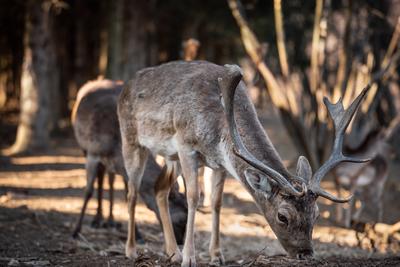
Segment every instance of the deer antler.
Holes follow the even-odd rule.
[[[218,82],[222,92],[226,114],[230,130],[230,134],[234,145],[234,153],[250,165],[274,180],[285,192],[297,196],[302,196],[307,190],[306,185],[302,182],[302,191],[296,190],[290,182],[277,171],[267,166],[251,154],[244,145],[239,134],[234,117],[234,97],[236,89],[242,77],[240,68],[234,65],[224,65],[228,70],[226,79],[218,78]]]
[[[327,173],[341,162],[346,162],[363,163],[368,161],[371,159],[360,159],[344,156],[342,152],[342,148],[345,131],[364,97],[372,85],[368,84],[351,104],[346,111],[343,106],[342,99],[341,97],[336,104],[332,104],[325,96],[324,103],[328,110],[331,118],[333,120],[335,132],[335,138],[333,148],[329,158],[315,173],[310,182],[309,189],[316,194],[335,202],[341,203],[348,202],[352,197],[352,195],[344,199],[336,197],[325,191],[321,188],[320,183]]]

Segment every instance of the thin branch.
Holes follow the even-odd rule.
[[[253,32],[250,28],[241,11],[239,6],[241,6],[240,1],[232,0],[228,0],[228,3],[234,17],[240,29],[242,41],[246,51],[250,57],[260,73],[263,77],[267,84],[268,91],[275,106],[279,108],[290,109],[284,92],[282,87],[278,84],[277,80],[270,70],[266,65],[261,56],[261,46],[257,38]]]
[[[320,34],[320,25],[323,7],[323,0],[317,0],[316,3],[315,14],[313,30],[312,46],[311,57],[311,74],[310,78],[311,92],[313,92],[314,93],[317,89],[319,76],[318,63],[319,46]]]
[[[384,81],[387,79],[387,75],[390,75],[391,71],[390,71],[393,66],[397,66],[397,60],[399,56],[399,53],[394,54],[394,53],[398,47],[400,40],[400,17],[399,17],[390,42],[380,67],[380,70],[378,74],[375,74],[375,76],[383,76],[382,80]],[[376,84],[375,86],[375,90],[371,91],[362,106],[362,110],[364,113],[369,112],[369,108],[377,95],[378,88]],[[376,79],[375,77],[371,79]],[[381,75],[379,73],[382,73]]]
[[[351,49],[350,46],[351,19],[352,17],[352,5],[350,0],[348,5],[346,13],[346,21],[345,32],[343,40],[340,45],[339,52],[339,64],[337,72],[336,83],[333,94],[333,101],[336,102],[343,93],[344,85],[348,77],[349,71],[349,53]]]
[[[394,31],[391,39],[390,43],[386,52],[383,60],[381,66],[382,69],[385,69],[390,62],[390,58],[392,57],[394,52],[399,44],[400,34],[400,17],[399,17]]]
[[[278,52],[281,69],[283,75],[286,81],[288,79],[290,72],[288,63],[286,46],[285,39],[285,33],[283,25],[283,17],[282,13],[281,0],[274,0],[274,8],[275,26]]]

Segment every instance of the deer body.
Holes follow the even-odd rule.
[[[129,178],[128,206],[130,219],[126,250],[126,256],[136,258],[135,233],[135,207],[137,192],[142,180],[143,167],[149,152],[160,154],[170,160],[179,160],[186,183],[188,207],[188,217],[185,241],[183,252],[182,266],[196,266],[194,246],[194,219],[199,197],[197,169],[203,164],[213,169],[212,215],[213,219],[210,247],[211,261],[224,261],[219,246],[219,215],[225,170],[241,182],[253,197],[256,203],[280,241],[290,255],[301,257],[312,255],[312,229],[318,214],[318,209],[315,201],[318,195],[335,199],[319,188],[319,182],[322,177],[331,167],[331,162],[323,166],[322,170],[316,173],[311,181],[311,167],[303,156],[298,163],[297,174],[293,175],[288,172],[261,125],[241,79],[240,69],[236,66],[220,66],[204,61],[173,62],[139,71],[120,95],[118,109],[121,131],[125,164]],[[168,189],[166,184],[164,188],[156,193],[164,231],[167,254],[174,255],[173,260],[182,260],[174,237],[169,230],[170,216],[165,208],[165,193]],[[348,126],[347,118],[338,115],[338,132],[341,136],[342,128]],[[336,164],[344,159],[335,154],[333,159]],[[311,189],[307,194],[307,182]],[[334,109],[333,116],[337,115]]]
[[[356,165],[345,163],[335,168],[334,174],[337,186],[347,189],[355,196],[349,204],[348,208],[343,217],[343,208],[338,209],[338,220],[344,223],[345,227],[351,227],[351,222],[360,223],[377,222],[381,221],[383,212],[383,201],[382,197],[384,186],[388,176],[389,159],[391,153],[391,149],[387,141],[388,136],[385,129],[378,131],[371,131],[365,139],[365,141],[360,147],[349,152],[358,157],[371,158],[370,162]],[[361,206],[358,208],[355,207],[355,200],[360,201]]]
[[[121,96],[119,113],[123,123],[122,130],[127,136],[127,142],[135,142],[155,153],[163,156],[171,160],[177,160],[180,146],[184,145],[198,154],[199,159],[206,165],[213,169],[224,168],[231,172],[236,178],[240,179],[235,170],[241,166],[242,162],[235,162],[236,157],[230,155],[232,151],[227,123],[224,113],[221,96],[221,92],[216,79],[224,75],[224,67],[204,62],[195,61],[188,63],[180,62],[165,64],[156,69],[150,68],[139,72]],[[244,143],[252,150],[255,155],[263,158],[267,163],[277,167],[279,171],[285,173],[286,169],[260,124],[253,106],[247,95],[244,85],[240,84],[238,88],[235,100],[241,105],[237,107],[237,118]],[[250,130],[255,131],[250,135],[244,135]],[[125,118],[131,122],[125,124]],[[135,129],[135,133],[126,131]],[[128,117],[128,113],[134,115]]]
[[[104,173],[108,171],[110,192],[110,207],[108,224],[113,224],[113,186],[115,174],[123,175],[125,186],[128,180],[123,162],[121,146],[121,141],[118,118],[117,117],[117,100],[123,86],[122,82],[116,82],[108,80],[99,80],[86,83],[78,93],[77,100],[73,110],[72,120],[76,139],[79,145],[84,151],[86,158],[87,185],[83,207],[79,219],[74,232],[75,237],[80,230],[87,203],[92,194],[94,183],[97,177],[98,183],[98,207],[94,222],[94,225],[98,226],[102,218],[102,186]],[[159,215],[155,199],[154,188],[157,181],[161,177],[171,175],[172,169],[165,168],[162,170],[160,166],[156,163],[153,157],[150,157],[146,165],[144,175],[146,178],[146,182],[142,184],[140,193],[147,207],[154,211],[159,219]],[[182,243],[185,228],[187,211],[184,198],[177,190],[174,186],[170,197],[171,203],[171,209],[174,214],[174,229],[179,242]]]

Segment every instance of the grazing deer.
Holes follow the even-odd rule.
[[[74,106],[72,116],[73,127],[77,142],[83,150],[86,157],[86,164],[87,182],[83,206],[73,234],[76,237],[80,231],[87,204],[92,195],[94,184],[97,176],[98,186],[98,203],[97,212],[92,223],[93,226],[100,226],[102,219],[102,202],[103,180],[105,172],[108,172],[110,193],[109,191],[110,205],[109,216],[107,225],[114,226],[113,213],[113,200],[114,178],[115,174],[123,175],[125,186],[127,182],[127,176],[123,163],[119,125],[117,114],[117,102],[118,96],[122,90],[123,83],[107,80],[98,80],[86,83],[78,92],[77,100]],[[156,213],[158,220],[160,218],[155,199],[154,188],[158,180],[174,180],[171,176],[175,175],[173,166],[171,165],[162,170],[153,157],[149,157],[144,172],[145,181],[140,188],[139,192],[147,207]],[[170,196],[170,206],[173,216],[173,220],[174,232],[177,236],[178,242],[183,243],[183,239],[185,231],[187,212],[186,202],[183,195],[179,193],[177,187],[173,187]]]
[[[354,196],[346,210],[338,206],[337,220],[346,227],[359,226],[366,223],[376,223],[382,221],[383,209],[383,199],[382,199],[384,187],[388,176],[390,158],[393,151],[389,143],[395,128],[399,126],[400,116],[392,121],[389,127],[377,130],[372,130],[367,126],[364,127],[367,133],[363,141],[356,147],[346,146],[346,153],[359,157],[370,158],[369,162],[357,165],[345,163],[338,166],[334,169],[335,182],[338,194],[340,194],[340,188],[344,188],[350,191]],[[356,204],[358,200],[360,204],[358,208]]]
[[[348,202],[350,198],[340,199],[323,190],[320,186],[320,182],[329,171],[341,162],[366,162],[344,156],[341,151],[344,133],[353,115],[368,89],[362,92],[351,105],[348,110],[344,110],[342,103],[332,104],[325,98],[325,104],[334,122],[335,130],[335,140],[331,156],[313,176],[310,165],[305,157],[299,157],[296,174],[289,173],[258,120],[255,109],[248,96],[243,82],[240,67],[230,65],[221,66],[203,61],[194,61],[190,62],[178,61],[138,71],[121,93],[118,104],[118,111],[121,129],[124,162],[129,177],[128,190],[128,203],[129,221],[126,248],[126,255],[131,258],[137,257],[135,241],[135,208],[138,191],[142,182],[147,178],[142,176],[149,153],[160,154],[170,161],[179,160],[186,185],[186,193],[188,205],[188,218],[183,253],[181,254],[173,234],[169,212],[167,195],[174,180],[168,180],[158,186],[156,196],[164,231],[166,252],[176,261],[182,260],[182,266],[196,266],[194,239],[194,229],[195,213],[199,198],[197,174],[199,165],[203,164],[213,169],[212,216],[211,240],[209,250],[212,262],[218,263],[223,261],[219,243],[219,222],[222,194],[226,170],[239,181],[252,196],[282,245],[290,255],[300,258],[313,256],[312,235],[313,226],[319,214],[316,199],[320,196],[336,202]]]

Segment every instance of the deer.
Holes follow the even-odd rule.
[[[345,163],[336,167],[333,172],[335,180],[336,189],[339,195],[342,188],[349,190],[354,196],[345,210],[341,207],[338,207],[337,221],[348,228],[354,227],[359,228],[367,223],[376,223],[382,221],[383,209],[383,192],[389,171],[389,162],[393,153],[390,143],[396,128],[400,126],[400,115],[393,119],[388,127],[384,128],[375,129],[368,123],[363,123],[363,128],[356,132],[357,138],[362,141],[355,142],[354,135],[348,136],[351,141],[344,145],[347,153],[358,157],[369,157],[371,161],[357,165]],[[360,204],[358,208],[356,204],[358,200]],[[356,146],[350,145],[356,143]],[[363,139],[360,135],[365,136]]]
[[[93,193],[94,182],[97,178],[98,190],[98,195],[97,211],[91,225],[95,227],[104,226],[117,226],[113,217],[113,203],[115,174],[122,175],[126,189],[128,179],[123,162],[121,144],[121,139],[117,114],[117,99],[123,87],[123,82],[107,80],[95,80],[84,84],[77,94],[77,100],[73,108],[72,117],[72,123],[76,139],[86,158],[86,169],[87,183],[85,191],[83,205],[73,233],[73,237],[77,237],[81,229],[83,219],[88,202]],[[173,179],[171,176],[177,175],[173,165],[165,166],[162,170],[153,157],[150,156],[145,167],[144,176],[146,180],[141,186],[139,192],[144,202],[149,209],[155,212],[159,221],[160,218],[155,199],[154,188],[158,179]],[[184,195],[178,192],[177,184],[171,188],[171,193],[169,197],[171,213],[173,214],[173,229],[179,243],[183,243],[183,238],[185,231],[187,212],[186,201]],[[102,207],[103,185],[104,173],[108,173],[109,189],[109,199],[110,203],[108,220],[103,223]],[[138,229],[135,229],[139,241],[144,242]]]
[[[363,164],[356,165],[352,165],[345,163],[339,166],[334,170],[335,184],[339,193],[341,187],[348,190],[355,196],[350,202],[348,208],[344,211],[340,206],[338,213],[338,221],[348,228],[352,227],[352,223],[356,223],[378,222],[382,220],[383,209],[382,196],[384,186],[388,176],[388,172],[390,152],[390,148],[385,139],[379,132],[373,132],[366,142],[364,147],[352,152],[353,155],[360,155],[371,158],[371,161]],[[355,203],[360,200],[361,206],[357,209]],[[369,217],[361,219],[362,215]]]
[[[221,203],[225,177],[228,173],[238,180],[250,194],[289,256],[300,258],[313,257],[312,231],[319,214],[316,198],[323,197],[335,202],[343,203],[349,201],[351,197],[339,198],[321,188],[320,183],[330,170],[342,162],[366,163],[367,159],[351,158],[343,155],[342,148],[344,133],[354,114],[369,88],[368,85],[345,111],[341,100],[334,104],[325,98],[324,102],[333,121],[335,132],[335,137],[331,155],[325,163],[313,174],[308,160],[302,156],[298,158],[296,173],[292,174],[287,170],[273,145],[261,125],[242,79],[241,69],[236,65],[218,65],[205,61],[175,61],[138,71],[121,92],[118,102],[118,116],[120,123],[124,163],[129,178],[128,187],[128,211],[129,215],[128,230],[125,251],[127,257],[133,259],[137,258],[137,249],[135,241],[135,208],[140,185],[145,179],[143,172],[149,154],[157,154],[172,162],[178,160],[185,180],[188,209],[187,225],[183,249],[181,254],[172,230],[167,197],[173,181],[169,180],[157,186],[156,198],[163,227],[166,254],[174,261],[181,262],[181,267],[196,266],[194,239],[195,213],[199,201],[198,166],[205,165],[213,170],[212,189],[212,225],[209,251],[212,263],[223,263],[224,259],[220,246],[220,238],[219,227]]]

